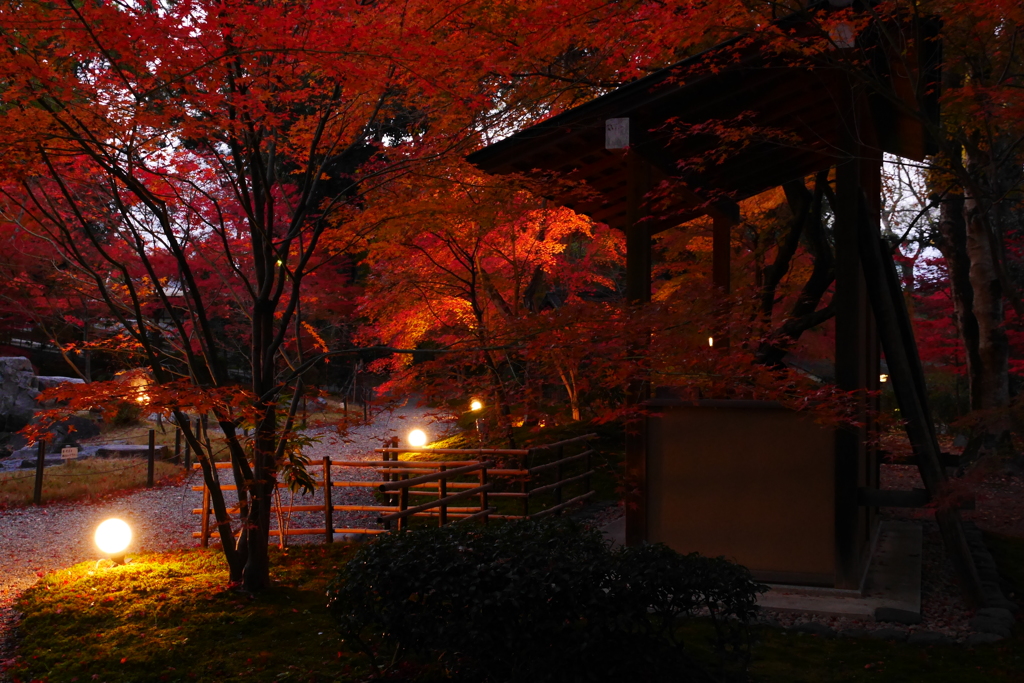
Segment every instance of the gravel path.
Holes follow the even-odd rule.
[[[127,552],[193,547],[199,544],[191,535],[199,529],[199,516],[191,512],[202,505],[202,494],[191,490],[193,485],[202,485],[199,473],[192,473],[183,484],[132,492],[99,502],[54,503],[43,506],[0,510],[0,666],[11,654],[11,634],[18,618],[12,607],[19,594],[47,572],[98,557],[91,538],[94,528],[107,517],[119,517],[128,522],[133,531],[133,541]],[[311,435],[320,436],[320,441],[303,450],[313,461],[328,456],[353,460],[378,458],[372,451],[392,436],[403,437],[412,427],[421,427],[432,440],[442,435],[445,424],[432,422],[422,408],[406,407],[380,414],[372,424],[355,427],[344,438],[326,429],[312,430]],[[339,488],[334,491],[334,504],[372,503],[370,489]],[[376,528],[375,514],[339,513],[335,517],[335,526]],[[371,468],[332,468],[332,479],[364,480],[377,477]],[[285,521],[288,528],[323,527],[323,516],[295,514]],[[323,497],[295,495],[294,504],[313,504]],[[288,543],[320,542],[322,537],[289,537]],[[284,489],[281,502],[288,505],[291,494]]]

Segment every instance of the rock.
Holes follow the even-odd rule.
[[[993,607],[988,607],[984,608],[979,608],[976,612],[976,617],[983,617],[996,620],[1004,623],[1007,627],[1011,627],[1015,624],[1016,620],[1012,613],[1009,609]]]
[[[781,629],[783,628],[780,622],[776,618],[769,616],[763,616],[757,621],[760,625],[768,628],[777,629]]]
[[[31,363],[26,357],[0,357],[0,430],[10,432],[20,430],[28,424],[40,406],[36,400],[39,392],[35,388],[35,374]]]
[[[50,432],[54,437],[51,442],[51,450],[56,453],[65,445],[78,445],[79,439],[94,437],[100,435],[100,426],[95,422],[88,418],[72,415],[51,427]]]
[[[907,639],[908,644],[915,645],[944,645],[951,644],[955,642],[952,638],[944,634],[935,632],[924,631],[920,632],[911,633]]]
[[[880,607],[875,609],[874,614],[874,618],[876,622],[892,622],[911,625],[921,623],[922,618],[919,613],[901,609],[888,607]]]
[[[36,386],[41,391],[55,387],[65,383],[76,384],[86,384],[81,378],[54,376],[36,376]]]
[[[838,635],[842,638],[864,638],[868,637],[869,633],[866,629],[858,628],[852,628],[839,631]]]
[[[1010,637],[1011,633],[1011,628],[1004,621],[983,616],[976,616],[969,621],[969,626],[976,631],[983,633],[996,634],[1004,638]]]
[[[836,636],[835,631],[831,628],[817,622],[805,622],[793,626],[789,630],[798,633],[805,633],[826,638],[832,638]]]
[[[884,628],[875,630],[869,632],[869,637],[880,640],[893,641],[902,642],[906,640],[908,636],[907,632],[898,629],[890,628]]]
[[[992,633],[974,633],[967,637],[965,642],[969,646],[975,646],[995,643],[1004,639],[1004,637],[1000,635]]]

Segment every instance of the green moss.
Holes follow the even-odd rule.
[[[140,555],[124,566],[108,568],[89,562],[49,574],[23,595],[17,607],[24,613],[18,663],[12,673],[18,679],[58,682],[235,681],[348,681],[366,678],[365,659],[340,647],[334,623],[326,611],[326,584],[351,554],[351,547],[337,544],[330,546],[299,546],[273,553],[273,587],[253,598],[231,591],[219,552],[199,550],[174,553]],[[1016,627],[1014,639],[972,649],[959,645],[922,647],[869,640],[831,640],[764,629],[759,632],[750,679],[762,683],[849,681],[956,683],[1016,682],[1024,679],[1024,628]],[[1014,582],[1024,578],[1024,540],[993,535],[987,539],[1004,575]],[[423,682],[433,674],[410,672],[406,680]],[[694,641],[703,627],[695,623]]]
[[[273,587],[253,597],[231,590],[220,553],[200,550],[136,556],[125,566],[105,567],[89,562],[49,574],[22,596],[18,607],[25,615],[20,628],[22,639],[13,676],[22,681],[215,681],[344,680],[360,672],[359,663],[340,652],[334,624],[325,609],[326,582],[350,554],[349,546],[335,545],[290,547],[285,557],[274,551]]]

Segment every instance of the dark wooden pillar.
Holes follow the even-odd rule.
[[[835,309],[835,373],[837,386],[844,391],[866,392],[878,386],[878,340],[859,255],[858,225],[869,225],[877,232],[880,220],[881,151],[870,143],[871,131],[865,124],[866,118],[854,115],[847,121],[846,156],[836,167],[835,243],[836,256]],[[836,588],[859,589],[867,557],[873,515],[858,504],[858,488],[865,486],[873,479],[874,455],[867,447],[869,424],[869,400],[863,392],[854,418],[862,426],[837,429],[835,449],[835,508]]]
[[[634,151],[630,150],[627,154],[628,171],[627,175],[626,274],[626,295],[630,304],[642,304],[650,301],[651,289],[651,240],[649,228],[644,221],[644,195],[651,189],[652,167]],[[627,495],[625,541],[627,545],[640,545],[647,540],[647,430],[646,419],[641,417],[627,423],[625,468],[629,491]],[[650,397],[650,384],[646,377],[636,377],[630,387],[630,400],[638,406]]]

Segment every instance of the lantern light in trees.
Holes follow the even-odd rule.
[[[411,447],[418,448],[424,446],[427,442],[427,435],[422,429],[413,429],[408,435],[407,440]]]
[[[483,403],[478,399],[473,399],[470,404],[471,411],[476,412],[480,411],[483,407]]]
[[[884,383],[888,381],[890,375],[883,373],[879,375],[879,381],[880,383]]]
[[[116,563],[120,564],[124,562],[125,552],[132,539],[132,532],[128,524],[120,519],[112,518],[103,522],[97,527],[94,537],[95,543],[100,550]]]
[[[714,344],[713,337],[708,336],[708,345],[713,348]]]

